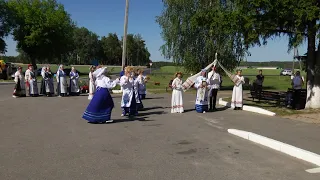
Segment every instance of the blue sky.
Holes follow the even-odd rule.
[[[83,26],[96,33],[100,36],[104,36],[111,32],[112,33],[117,33],[120,38],[123,34],[124,15],[125,7],[125,0],[57,0],[64,5],[66,10],[70,13],[73,20],[76,21],[78,26]],[[163,42],[160,33],[161,31],[159,26],[155,21],[155,16],[160,15],[163,7],[162,0],[130,0],[129,11],[129,16],[128,33],[141,34],[144,39],[151,54],[151,59],[155,61],[160,61],[164,60],[159,49]],[[248,61],[292,60],[293,52],[287,53],[287,38],[283,37],[284,38],[278,38],[274,40],[270,40],[267,46],[257,47],[250,49],[251,55],[248,59]],[[6,40],[8,46],[6,55],[17,55],[16,48],[16,44],[10,36]],[[304,45],[299,48],[299,53],[302,54],[306,52],[306,46]]]

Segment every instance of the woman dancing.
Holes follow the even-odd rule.
[[[114,88],[119,81],[119,79],[114,80],[116,81],[111,81],[107,76],[106,78],[107,68],[99,68],[92,74],[95,76],[97,89],[95,94],[90,102],[83,115],[82,118],[90,122],[91,123],[109,123],[114,121],[112,120],[111,119],[111,113],[114,106],[114,103],[109,91],[109,89]]]

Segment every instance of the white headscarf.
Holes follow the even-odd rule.
[[[45,76],[46,68],[48,67],[44,66],[43,65],[41,72],[41,76],[44,77]]]
[[[62,70],[63,65],[61,64],[60,63],[59,68],[58,70]]]

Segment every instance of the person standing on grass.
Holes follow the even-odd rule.
[[[220,87],[221,81],[221,79],[219,73],[216,72],[216,68],[214,65],[212,68],[212,71],[208,73],[208,79],[209,95],[209,99],[210,111],[216,111],[216,107],[217,93]]]
[[[172,92],[171,109],[171,113],[182,113],[184,112],[183,99],[183,95],[182,82],[183,84],[181,77],[182,79],[182,74],[181,72],[177,72],[175,76],[175,78],[172,83],[171,86],[173,90]]]
[[[256,89],[257,97],[259,98],[259,102],[261,99],[261,93],[263,88],[264,76],[262,74],[262,70],[259,70],[259,73],[256,77]]]
[[[246,83],[245,82],[243,75],[242,77],[242,72],[241,70],[237,70],[237,75],[236,73],[237,80],[234,84],[232,96],[231,103],[231,107],[234,107],[234,110],[241,110],[243,106],[243,89],[242,85]]]
[[[296,109],[300,109],[301,90],[304,83],[304,81],[300,74],[300,71],[297,71],[294,78],[293,77],[292,82],[291,84],[294,90],[293,99],[292,108]]]
[[[96,92],[85,111],[82,117],[84,119],[91,123],[97,124],[100,123],[110,123],[114,121],[112,119],[111,121],[111,116],[112,110],[114,107],[114,103],[109,91],[109,89],[114,88],[119,81],[119,79],[112,81],[106,76],[107,72],[107,68],[100,68],[93,72],[93,76],[96,77],[96,81],[95,81],[97,88]]]
[[[208,110],[208,90],[206,74],[206,70],[204,69],[202,69],[201,74],[201,76],[200,76],[196,79],[194,87],[197,89],[196,103],[195,106],[197,112],[200,113],[206,113]]]

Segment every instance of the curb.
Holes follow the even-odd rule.
[[[114,94],[119,94],[123,92],[120,90],[112,90],[113,95]]]
[[[271,116],[275,116],[276,114],[276,113],[266,110],[262,108],[256,107],[251,106],[243,105],[243,108],[241,108],[245,111],[248,111],[257,113],[266,115]],[[231,103],[229,102],[224,101],[223,98],[219,98],[219,104],[227,107],[231,108]]]
[[[243,138],[256,143],[270,148],[275,150],[305,161],[314,164],[318,166],[320,166],[320,155],[314,153],[288,144],[265,137],[260,135],[245,131],[234,129],[228,129],[228,133],[232,134],[239,137]]]

